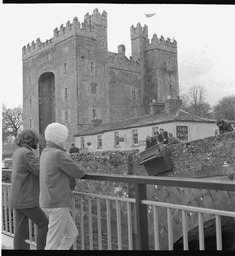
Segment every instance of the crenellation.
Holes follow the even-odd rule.
[[[36,45],[34,41],[33,40],[31,44],[33,51],[35,49]]]
[[[155,34],[154,34],[151,40],[151,43],[147,43],[146,46],[146,50],[149,51],[147,50],[157,49],[155,48],[159,49],[172,52],[177,52],[177,41],[174,39],[170,39],[168,36],[166,40],[161,34],[161,36],[159,39],[158,36]]]
[[[146,39],[147,41],[148,37],[148,27],[145,25],[142,27],[140,23],[137,23],[137,26],[135,27],[132,25],[131,29],[130,27],[131,36],[131,40],[141,37]]]
[[[91,22],[93,25],[98,24],[106,28],[107,28],[107,14],[104,10],[102,13],[102,15],[96,7],[93,12],[91,16],[90,14]]]
[[[77,17],[74,17],[72,23],[69,21],[67,21],[66,25],[61,24],[58,30],[58,27],[56,27],[53,32],[53,38],[49,39],[42,43],[39,38],[36,40],[36,44],[34,43],[29,44],[25,47],[23,47],[22,52],[23,58],[27,58],[31,55],[37,54],[40,49],[40,51],[47,50],[44,48],[50,45],[50,44],[57,43],[63,40],[72,35],[79,35],[83,37],[92,38],[94,38],[93,39],[97,37],[96,33],[100,32],[94,28],[97,25],[102,27],[107,28],[107,14],[104,10],[102,14],[101,15],[97,8],[96,8],[91,16],[88,12],[84,17],[84,22],[80,23]],[[92,27],[92,32],[91,30]]]

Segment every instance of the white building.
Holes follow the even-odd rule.
[[[78,134],[74,135],[75,139],[75,145],[79,148],[84,150],[87,146],[87,142],[91,142],[91,143],[96,151],[113,150],[125,150],[138,149],[141,151],[145,150],[147,135],[151,136],[156,135],[160,128],[162,128],[166,131],[171,133],[176,137],[182,141],[187,141],[205,138],[205,137],[214,136],[217,128],[214,120],[199,117],[191,114],[179,108],[178,110],[173,112],[152,114],[116,122],[113,123],[99,124],[99,120],[85,130]]]

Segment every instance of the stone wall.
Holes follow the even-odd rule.
[[[235,132],[224,134],[206,138],[202,140],[189,141],[185,143],[176,144],[168,147],[168,152],[174,166],[172,170],[159,174],[162,176],[196,178],[209,178],[227,180],[235,180]],[[191,189],[176,187],[168,187],[147,185],[147,189],[148,199],[164,202],[224,210],[235,211],[235,193],[231,192],[200,189]],[[86,169],[88,173],[96,173],[124,175],[148,175],[143,165],[139,165],[139,151],[110,151],[108,152],[98,152],[94,154],[80,154],[74,158],[81,163]],[[126,196],[126,193],[134,194],[133,187],[129,185],[128,190],[126,184],[117,184],[106,182],[87,181],[78,181],[77,190],[86,192],[120,196]],[[167,228],[167,220],[166,209],[159,208],[159,225],[161,249],[168,249]],[[172,210],[173,222],[173,238],[175,243],[182,235],[182,223],[181,212],[178,210]],[[197,213],[191,212],[187,212],[188,229],[196,228],[198,219]],[[153,243],[153,209],[149,206],[149,218],[150,246],[152,249]],[[208,221],[214,217],[208,214],[203,215],[204,222]],[[117,192],[114,188],[119,186],[121,189]]]

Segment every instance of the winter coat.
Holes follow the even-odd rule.
[[[14,209],[31,208],[39,206],[39,160],[35,156],[32,149],[28,145],[24,145],[16,149],[13,155],[12,160],[12,172],[11,185],[9,199],[9,208]]]
[[[222,126],[219,127],[219,132],[220,134],[234,131],[234,130],[231,124],[227,122],[223,121]]]
[[[42,152],[40,159],[40,190],[39,201],[40,207],[45,208],[55,208],[66,207],[70,206],[71,192],[71,180],[76,179],[83,178],[86,174],[85,169],[79,164],[75,161],[66,153],[64,149],[55,144],[51,142],[47,142],[47,146]]]
[[[76,147],[71,147],[69,151],[70,154],[75,153],[79,153],[79,149]]]

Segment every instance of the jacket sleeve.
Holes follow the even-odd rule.
[[[69,155],[63,152],[62,151],[59,155],[58,153],[58,162],[60,167],[66,174],[75,179],[80,179],[86,175],[86,172],[84,167],[83,167],[78,163],[72,159],[71,158]]]
[[[28,170],[34,175],[37,176],[39,176],[39,159],[35,157],[34,153],[30,150],[27,150],[27,153],[26,151],[23,157],[24,157],[24,162],[27,169]]]

